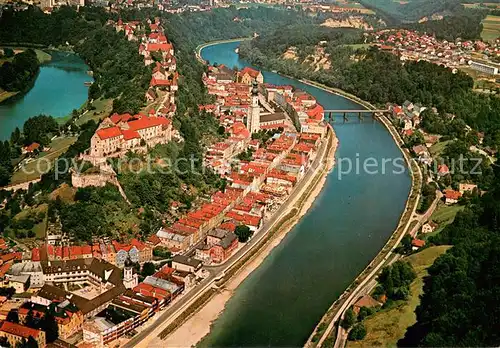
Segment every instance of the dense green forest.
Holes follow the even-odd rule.
[[[398,28],[405,28],[417,30],[435,35],[441,39],[453,40],[458,38],[465,39],[479,39],[482,29],[482,20],[489,12],[484,10],[467,9],[461,4],[465,1],[459,0],[412,0],[407,3],[401,3],[391,0],[360,0],[363,5],[375,11],[377,15],[384,19],[389,27]],[[436,20],[431,19],[433,14],[444,16],[444,19]],[[420,22],[418,21],[427,16],[427,21]]]
[[[12,62],[6,61],[0,66],[0,88],[6,91],[19,91],[23,92],[28,90],[32,85],[39,71],[40,64],[37,58],[36,52],[31,49],[26,50],[26,51],[16,54],[12,60]]]
[[[389,0],[360,0],[360,3],[366,7],[372,9],[392,24],[400,24],[406,22],[412,22],[417,21],[423,17],[428,17],[434,14],[440,14],[451,15],[461,11],[463,8],[461,0],[442,0],[438,1],[434,0],[412,0],[405,3],[401,3],[397,1]]]
[[[465,10],[451,16],[447,16],[440,20],[431,20],[421,23],[404,24],[402,27],[428,33],[434,35],[439,39],[444,39],[450,41],[452,41],[458,38],[469,40],[479,39],[483,28],[481,23],[487,14],[485,11]]]
[[[438,258],[428,271],[430,275],[424,279],[424,293],[421,298],[421,302],[416,311],[418,322],[409,328],[405,337],[397,343],[402,346],[496,346],[500,344],[500,314],[498,310],[498,302],[500,298],[500,244],[498,223],[500,215],[500,186],[499,173],[497,167],[495,182],[492,189],[481,198],[476,198],[470,202],[464,211],[459,213],[452,224],[448,226],[439,234],[431,239],[432,243],[444,245],[455,245],[447,253]]]

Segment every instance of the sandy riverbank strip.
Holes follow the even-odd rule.
[[[224,309],[226,304],[229,300],[237,288],[254,270],[258,268],[265,259],[293,228],[300,219],[305,215],[321,192],[325,184],[327,176],[335,164],[335,155],[338,145],[338,140],[332,128],[333,143],[325,156],[325,162],[322,172],[311,179],[311,183],[314,187],[309,186],[304,190],[304,194],[308,194],[307,198],[297,206],[297,201],[300,201],[304,195],[298,197],[290,209],[291,210],[295,207],[299,209],[299,213],[278,231],[265,246],[224,285],[217,294],[210,299],[205,305],[170,335],[166,339],[162,340],[156,336],[149,342],[148,346],[153,347],[190,347],[195,345],[210,333],[210,328],[213,322],[217,319]]]

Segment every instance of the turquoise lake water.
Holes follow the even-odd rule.
[[[383,125],[368,118],[343,123],[339,117],[333,125],[340,142],[336,155],[338,164],[327,178],[325,186],[310,210],[264,261],[238,288],[221,315],[215,322],[209,335],[201,342],[199,346],[278,346],[297,347],[303,345],[320,319],[329,307],[378,253],[396,228],[410,190],[411,182],[408,173],[398,174],[402,158],[400,151]],[[288,84],[310,92],[327,109],[360,109],[359,105],[341,97],[270,72],[264,72],[265,82],[276,84]],[[237,66],[241,68],[249,64],[239,59],[234,51],[239,43],[227,43],[207,47],[201,52],[204,59],[231,67]],[[377,175],[373,167],[363,170],[363,164],[368,158],[379,163]],[[340,175],[341,171],[346,173],[349,159],[355,168],[348,174]],[[356,162],[360,163],[361,170],[356,171]],[[388,163],[383,173],[382,161]]]
[[[77,109],[87,100],[88,88],[83,84],[88,81],[92,81],[92,78],[87,74],[88,68],[84,61],[74,54],[59,52],[51,52],[52,60],[48,63],[41,66],[39,74],[32,89],[22,96],[16,96],[7,100],[0,104],[0,140],[4,140],[9,139],[13,130],[18,126],[22,131],[22,126],[28,118],[41,114],[50,115],[54,117],[62,117],[72,112],[73,109]]]

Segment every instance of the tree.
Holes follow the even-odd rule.
[[[48,311],[47,311],[42,319],[41,323],[40,324],[41,328],[46,334],[46,339],[48,343],[51,343],[57,340],[59,336],[59,331],[58,327],[57,322],[53,314]]]
[[[244,243],[248,241],[253,234],[253,233],[248,226],[244,225],[240,225],[235,228],[235,233],[238,237],[238,241],[242,243]]]
[[[4,347],[8,348],[11,347],[10,343],[8,342],[7,337],[0,337],[0,347]]]
[[[12,144],[20,144],[21,142],[21,133],[19,127],[16,127],[14,131],[13,131],[11,135],[11,139],[10,139]]]
[[[401,254],[407,254],[411,252],[412,248],[412,236],[409,234],[405,234],[401,241],[401,245],[397,248],[397,252]]]
[[[38,348],[39,346],[38,347],[38,342],[35,340],[33,336],[29,336],[29,337],[26,343],[26,347],[29,348]]]
[[[363,307],[360,308],[358,315],[358,321],[362,321],[367,317],[373,314],[376,311],[372,308],[371,308],[363,306]]]
[[[5,48],[3,49],[4,53],[4,55],[7,59],[8,58],[14,57],[15,53],[13,49],[11,48]]]
[[[30,308],[23,324],[31,328],[38,328],[38,320],[35,319],[34,316],[33,312]]]
[[[142,270],[141,275],[144,277],[150,276],[154,274],[156,271],[155,265],[151,262],[147,262],[142,266]]]
[[[409,294],[409,287],[411,283],[417,276],[410,263],[399,260],[393,264],[385,267],[377,279],[380,285],[376,288],[377,293],[385,293],[390,300],[401,300],[406,299]]]
[[[355,341],[361,340],[364,339],[367,333],[366,329],[363,323],[356,323],[358,324],[354,325],[348,335],[348,340]]]
[[[350,308],[348,308],[344,315],[344,317],[342,320],[340,325],[345,329],[347,330],[353,326],[356,322],[357,320],[356,315],[351,306]]]
[[[13,323],[19,323],[19,318],[18,311],[16,310],[10,310],[7,315],[7,316],[6,320]]]

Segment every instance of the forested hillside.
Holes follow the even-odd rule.
[[[411,0],[407,2],[402,2],[390,0],[360,0],[360,3],[367,7],[376,11],[376,13],[389,20],[392,24],[404,22],[412,22],[417,21],[423,17],[427,17],[436,14],[444,14],[449,15],[461,10],[462,8],[461,0]]]
[[[500,314],[498,305],[500,297],[500,231],[498,223],[500,216],[500,174],[497,169],[494,187],[480,199],[470,203],[464,211],[458,214],[454,222],[431,241],[437,244],[455,246],[437,260],[429,270],[429,276],[425,279],[423,296],[416,311],[417,323],[409,328],[404,338],[397,343],[404,347],[428,346],[498,346],[500,342]]]
[[[7,91],[25,91],[29,89],[38,73],[40,64],[37,58],[35,51],[31,49],[26,50],[26,51],[16,54],[11,62],[7,61],[0,66],[0,88]]]

